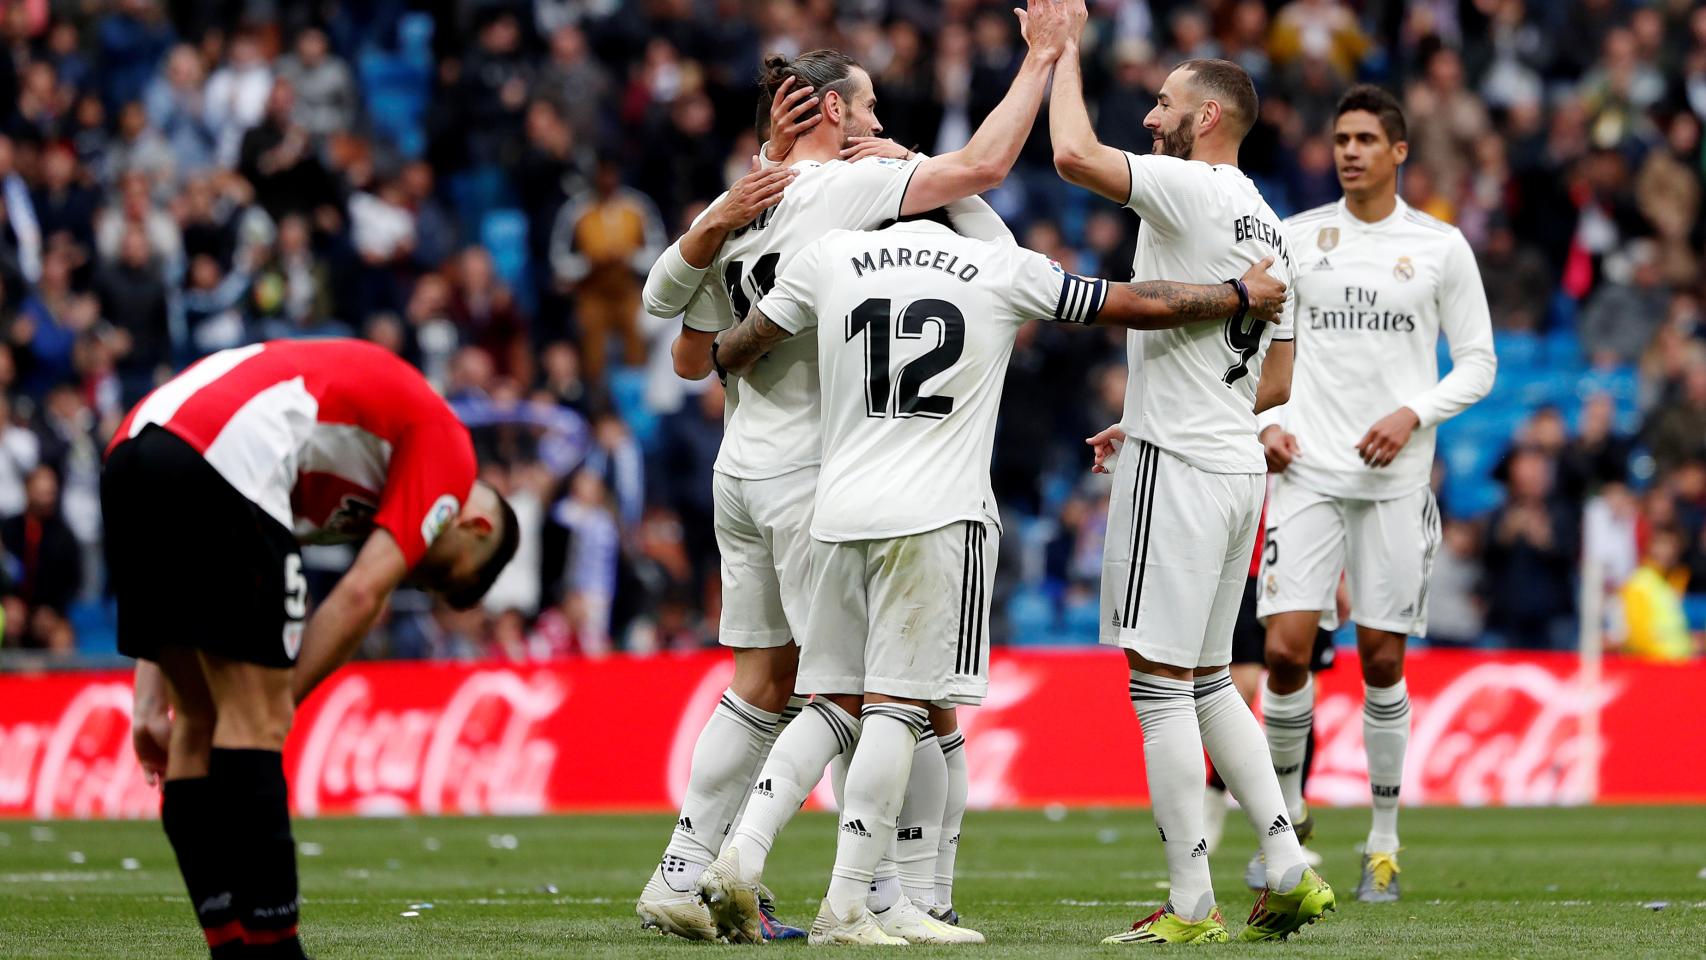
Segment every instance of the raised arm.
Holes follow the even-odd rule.
[[[761,169],[755,157],[751,171],[739,180],[694,222],[688,231],[658,257],[648,274],[643,293],[644,308],[651,315],[669,318],[681,314],[704,278],[706,270],[730,233],[751,222],[764,211],[780,202],[785,188],[797,175],[793,168],[775,167]]]
[[[1065,47],[1073,16],[1084,10],[1084,0],[1028,0],[1027,10],[1018,12],[1029,49],[1005,97],[983,122],[968,143],[959,150],[924,160],[912,175],[901,209],[903,215],[927,212],[952,201],[982,193],[999,186],[1010,171],[1030,131],[1047,89],[1051,70]]]
[[[1079,30],[1071,35],[1071,40],[1056,64],[1050,104],[1049,124],[1056,171],[1068,182],[1085,188],[1123,205],[1131,196],[1131,172],[1124,152],[1100,143],[1093,130],[1084,98],[1078,42]]]
[[[793,334],[772,321],[754,307],[742,322],[718,336],[712,347],[712,358],[720,373],[739,376],[746,374],[757,361],[772,348]]]

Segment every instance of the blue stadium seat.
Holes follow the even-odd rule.
[[[1061,636],[1064,643],[1089,644],[1097,642],[1101,623],[1099,599],[1093,595],[1066,606],[1062,620]]]
[[[1009,598],[1006,611],[1014,645],[1046,645],[1054,643],[1056,622],[1054,604],[1039,587],[1027,586],[1019,589]]]
[[[492,256],[496,272],[512,289],[519,289],[525,285],[529,261],[528,242],[528,219],[523,211],[505,208],[489,211],[481,221],[480,242]]]
[[[419,156],[425,145],[423,120],[428,101],[431,77],[430,51],[426,61],[418,61],[370,49],[359,56],[357,66],[368,115],[377,133],[393,143],[407,157]]]
[[[1495,332],[1495,350],[1501,370],[1513,369],[1528,369],[1540,367],[1544,364],[1543,341],[1535,334],[1510,332]]]
[[[614,366],[608,372],[608,387],[617,410],[642,446],[649,449],[657,431],[658,417],[646,404],[645,397],[647,374],[645,368]]]
[[[1684,596],[1684,611],[1689,629],[1697,631],[1706,629],[1706,594],[1696,593],[1691,593]]]
[[[116,637],[116,609],[106,601],[78,601],[71,604],[67,612],[67,617],[74,632],[78,651],[87,655],[117,654]]]
[[[1584,365],[1585,359],[1580,339],[1573,329],[1558,329],[1545,335],[1545,350],[1547,366],[1555,370],[1564,370],[1577,371]]]
[[[435,30],[432,14],[418,11],[404,14],[399,19],[397,25],[397,38],[399,54],[405,60],[411,63],[426,65],[430,68],[432,61],[432,42]]]

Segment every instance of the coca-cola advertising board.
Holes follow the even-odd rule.
[[[728,656],[714,651],[695,655],[563,661],[543,664],[385,663],[352,665],[337,673],[299,712],[285,761],[298,814],[470,814],[672,809],[681,801],[695,738],[732,673]],[[1590,688],[1571,655],[1417,652],[1406,671],[1415,713],[1403,793],[1406,803],[1514,805],[1706,800],[1706,764],[1676,762],[1676,758],[1706,756],[1706,665],[1670,666],[1608,658],[1597,688]],[[1139,730],[1125,695],[1126,669],[1117,651],[1074,649],[998,651],[992,660],[990,694],[985,706],[960,712],[970,764],[972,805],[980,807],[1146,803]],[[156,816],[159,795],[142,780],[129,745],[130,690],[128,674],[103,672],[0,676],[0,816],[113,818]],[[1367,800],[1361,733],[1361,687],[1353,656],[1322,676],[1313,800],[1330,805]],[[1599,710],[1597,750],[1583,720]]]

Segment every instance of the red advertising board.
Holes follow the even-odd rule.
[[[727,657],[715,651],[695,655],[563,661],[529,666],[465,664],[360,664],[338,672],[302,709],[286,753],[294,806],[299,814],[486,813],[672,809],[683,795],[693,743],[732,671]],[[1597,799],[1610,802],[1706,801],[1706,764],[1675,762],[1675,758],[1706,756],[1706,664],[1676,667],[1610,658],[1597,690],[1583,683],[1574,655],[1417,652],[1407,670],[1415,717],[1404,790],[1406,802],[1467,805],[1584,803],[1596,799],[1590,759],[1598,755]],[[1112,650],[997,651],[987,705],[962,712],[971,772],[971,803],[977,807],[1145,803],[1139,730],[1126,698],[1124,660]],[[135,767],[129,739],[129,675],[105,672],[0,676],[0,817],[152,817],[159,801]],[[1367,802],[1355,657],[1346,656],[1322,679],[1313,799],[1327,804]],[[1582,718],[1599,705],[1600,749],[1589,749]]]

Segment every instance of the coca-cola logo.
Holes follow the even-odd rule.
[[[320,695],[324,700],[304,732],[292,785],[298,811],[308,816],[330,809],[348,809],[361,814],[397,814],[417,811],[427,814],[538,813],[550,808],[549,788],[559,746],[536,728],[564,702],[567,689],[549,673],[539,672],[528,678],[507,670],[488,670],[468,674],[441,705],[396,709],[377,707],[372,679],[357,673],[335,681]]]
[[[1593,689],[1579,676],[1564,677],[1533,663],[1488,662],[1468,669],[1429,697],[1412,696],[1412,731],[1406,754],[1403,793],[1405,803],[1480,805],[1578,804],[1593,802],[1599,749],[1589,741],[1583,718],[1604,708],[1619,696],[1621,684],[1609,679]],[[1317,754],[1310,780],[1310,797],[1331,805],[1367,804],[1369,798],[1360,695],[1334,694],[1323,697],[1316,709]]]
[[[135,760],[130,738],[133,695],[130,685],[119,681],[86,685],[71,698],[52,722],[23,722],[0,727],[0,809],[26,810],[35,817],[130,818],[156,815],[159,795],[147,785]]]

